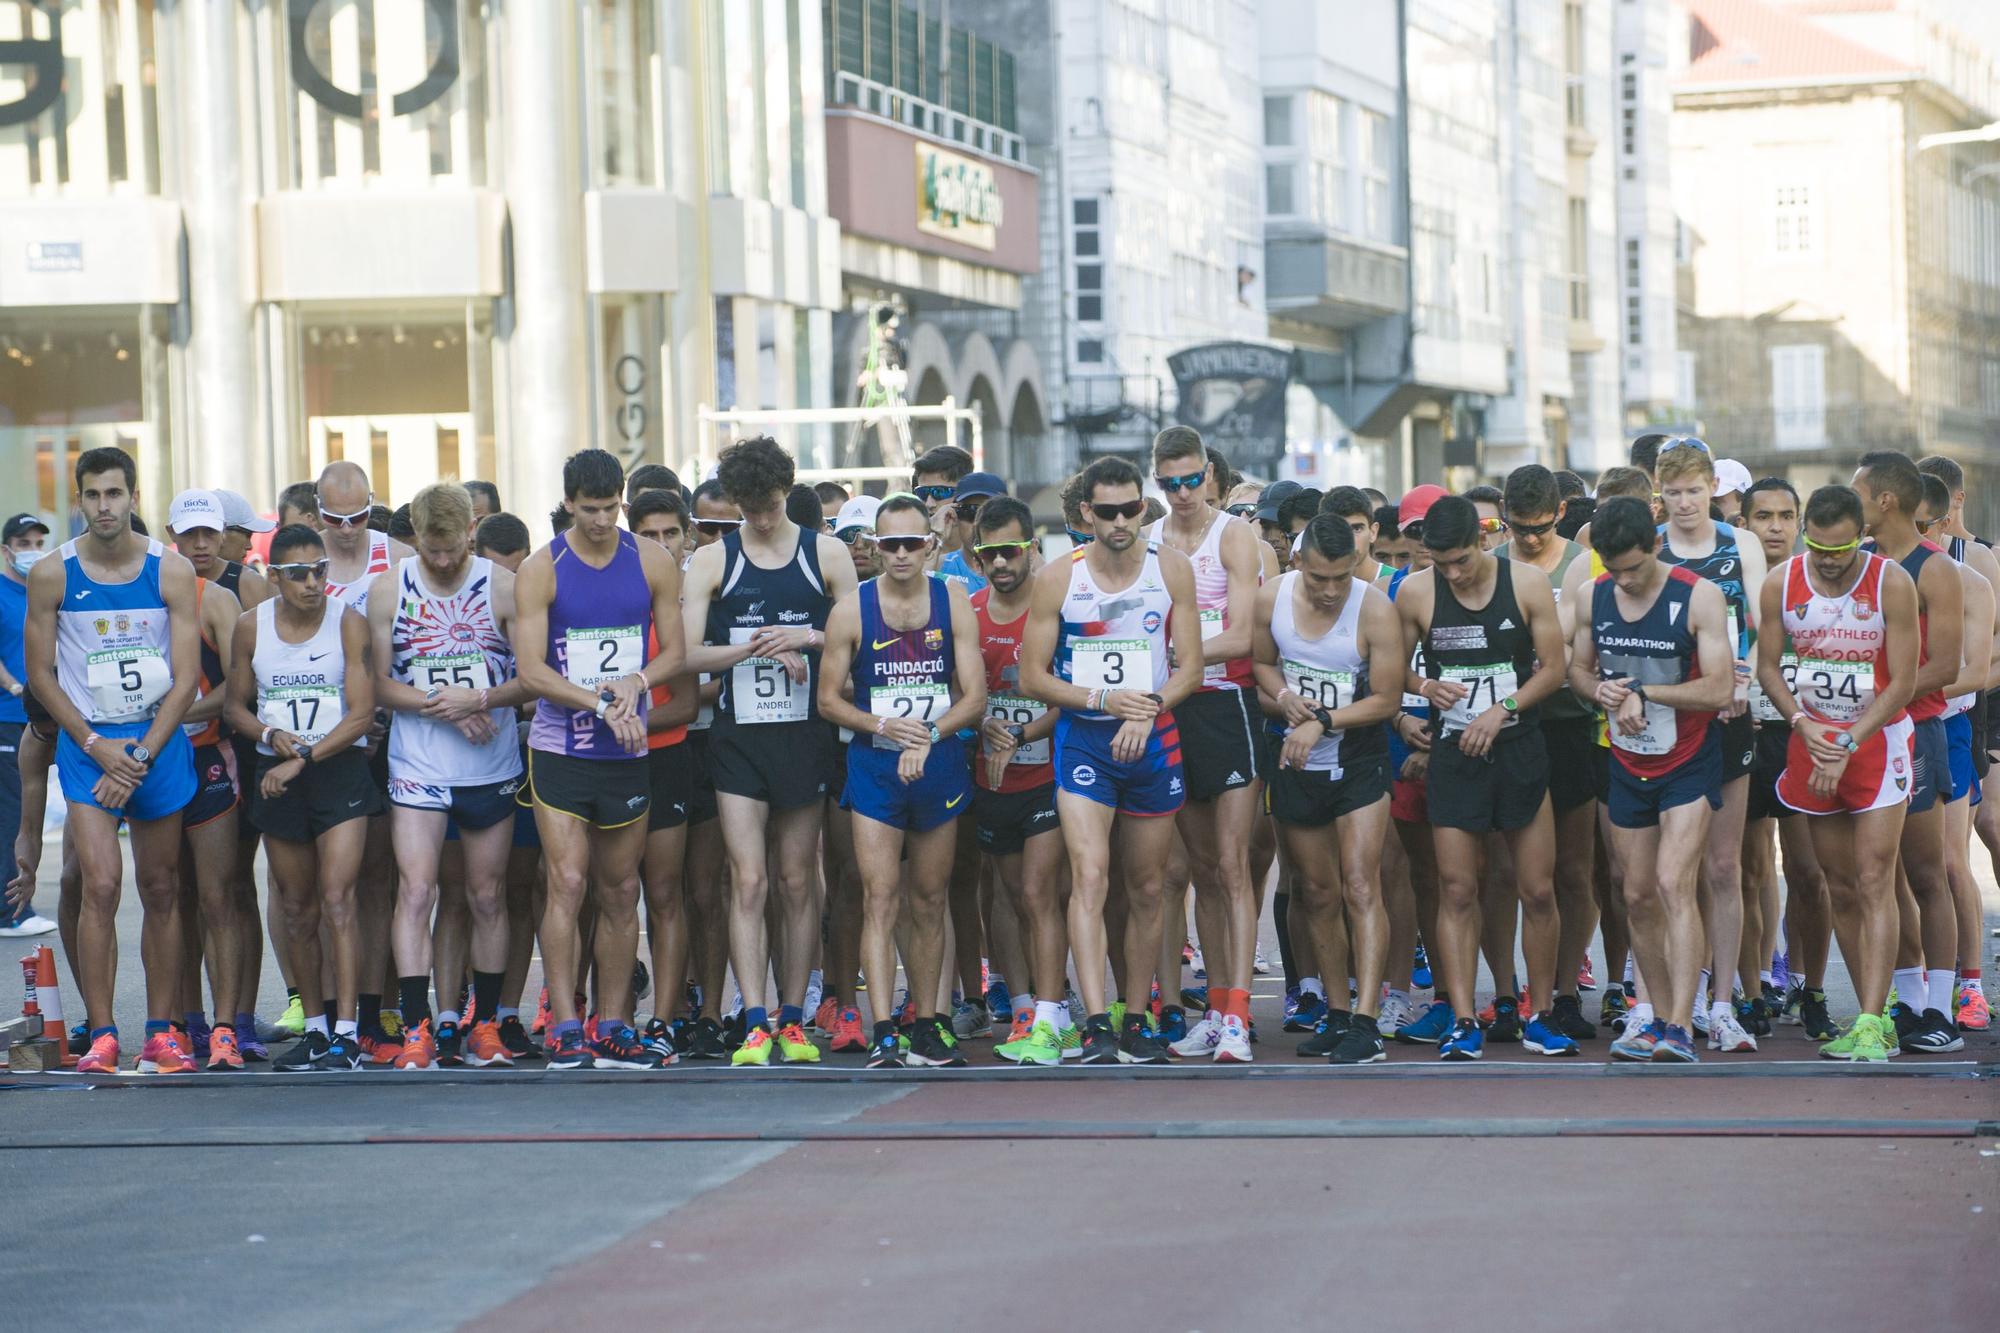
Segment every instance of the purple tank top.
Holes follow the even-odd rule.
[[[591,689],[644,668],[652,622],[652,597],[634,535],[620,530],[618,547],[610,563],[601,569],[593,568],[571,549],[567,534],[557,536],[551,546],[556,588],[547,617],[547,662],[573,683]],[[595,760],[642,759],[645,750],[626,751],[592,710],[574,710],[540,700],[530,728],[529,745],[533,750]]]

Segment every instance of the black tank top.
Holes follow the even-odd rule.
[[[1461,730],[1483,711],[1517,691],[1536,671],[1533,638],[1514,593],[1511,560],[1497,559],[1493,594],[1485,607],[1471,611],[1460,604],[1441,575],[1434,574],[1435,595],[1430,628],[1423,641],[1425,674],[1432,679],[1455,679],[1468,686],[1471,693],[1452,710],[1439,710],[1442,731],[1447,734]],[[1526,708],[1508,722],[1495,739],[1506,742],[1521,734],[1523,727],[1539,724],[1539,708]]]
[[[733,531],[723,537],[725,571],[709,607],[705,641],[715,645],[732,643],[732,630],[769,626],[825,628],[832,603],[819,564],[815,533],[801,528],[793,557],[781,566],[770,570],[754,564],[744,553],[739,532]],[[805,688],[808,717],[817,717],[816,691],[819,650],[804,651],[811,673]],[[717,716],[733,716],[732,672],[723,674]]]
[[[221,576],[215,580],[216,584],[241,601],[240,583],[244,568],[240,562],[225,562],[225,568]]]

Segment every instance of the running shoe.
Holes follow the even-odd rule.
[[[651,975],[644,960],[635,960],[633,969],[631,993],[633,1004],[646,998],[651,992]]]
[[[1413,1020],[1394,1030],[1393,1035],[1397,1041],[1410,1044],[1437,1044],[1450,1035],[1455,1024],[1455,1014],[1450,1004],[1444,1001],[1433,1001]]]
[[[1772,961],[1772,981],[1768,985],[1782,995],[1788,988],[1793,978],[1789,968],[1789,955],[1783,950],[1774,953]]]
[[[1926,1009],[1921,1016],[1922,1028],[1899,1040],[1899,1047],[1903,1052],[1917,1054],[1954,1052],[1964,1049],[1964,1042],[1953,1022],[1937,1009]]]
[[[1991,1013],[1989,1005],[1981,987],[1976,984],[1964,988],[1956,1011],[1956,1024],[1960,1030],[1985,1031],[1991,1027]]]
[[[663,1065],[675,1063],[679,1057],[679,1045],[676,1039],[675,1026],[661,1019],[656,1013],[639,1032],[640,1043],[662,1060]]]
[[[198,1014],[193,1022],[176,1029],[184,1038],[184,1051],[197,1061],[205,1060],[210,1053],[210,1045],[213,1029],[204,1016]]]
[[[1537,1015],[1526,1023],[1522,1032],[1521,1043],[1526,1051],[1549,1057],[1577,1056],[1580,1052],[1577,1042],[1556,1028],[1542,1015]]]
[[[1554,1001],[1551,1013],[1544,1017],[1553,1030],[1575,1042],[1594,1040],[1597,1036],[1597,1028],[1584,1017],[1579,995],[1558,995]]]
[[[1253,957],[1253,972],[1260,976],[1269,974],[1272,969],[1259,944],[1255,949]]]
[[[1461,1018],[1456,1022],[1449,1035],[1439,1046],[1440,1059],[1448,1061],[1472,1061],[1481,1059],[1483,1055],[1484,1033],[1471,1018]]]
[[[552,1012],[549,1005],[547,988],[545,984],[540,990],[536,1015],[529,1031],[532,1036],[541,1037],[546,1033],[553,1022]]]
[[[1159,1037],[1170,1045],[1187,1035],[1188,1027],[1185,1010],[1179,1005],[1163,1006],[1158,1024],[1157,1033]]]
[[[817,1016],[827,997],[823,979],[818,970],[810,974],[802,1003],[802,1009],[805,1015]]]
[[[1764,1037],[1772,1034],[1771,1010],[1765,998],[1761,995],[1746,1002],[1735,1005],[1738,1023],[1754,1037]]]
[[[1783,989],[1770,983],[1762,983],[1760,1000],[1763,1006],[1766,1025],[1765,1030],[1753,1035],[1770,1035],[1775,1025],[1782,1020],[1786,1002],[1785,993]]]
[[[598,1035],[589,1048],[595,1067],[619,1070],[647,1071],[664,1067],[661,1058],[644,1044],[637,1033],[629,1024],[607,1020],[599,1026]]]
[[[1009,1031],[1000,1043],[996,1043],[996,1052],[999,1044],[1011,1043],[1026,1038],[1031,1032],[1034,1025],[1034,1011],[1030,1009],[1014,1013]]]
[[[391,1038],[384,1034],[360,1034],[355,1040],[365,1063],[392,1067],[401,1052],[402,1044],[401,1040]]]
[[[913,1025],[910,1035],[910,1045],[905,1057],[906,1064],[919,1067],[952,1068],[963,1067],[968,1063],[941,1015],[926,1019],[921,1019]]]
[[[1069,1015],[1068,1025],[1064,1028],[1065,1032],[1071,1028],[1081,1029],[1087,1021],[1088,1016],[1081,998],[1073,987],[1067,987],[1064,1003]]]
[[[1218,1039],[1212,1059],[1219,1064],[1249,1064],[1254,1058],[1247,1030],[1240,1017],[1228,1014],[1223,1019]]]
[[[1010,1035],[1009,1040],[995,1044],[994,1055],[1007,1062],[1054,1066],[1060,1063],[1061,1053],[1059,1036],[1053,1026],[1045,1022],[1037,1023],[1030,1020],[1023,1029],[1017,1021],[1018,1035]]]
[[[137,1064],[137,1072],[144,1074],[168,1074],[194,1072],[196,1066],[170,1032],[156,1032],[147,1037]]]
[[[559,1036],[547,1057],[547,1069],[554,1071],[562,1071],[593,1068],[594,1060],[590,1049],[586,1044],[580,1030],[569,1030]]]
[[[813,1014],[810,1029],[814,1035],[823,1037],[830,1036],[839,1019],[840,1007],[837,998],[829,994],[823,998]]]
[[[420,1021],[415,1027],[406,1031],[402,1047],[393,1063],[393,1067],[398,1070],[423,1071],[435,1068],[438,1063],[438,1050],[436,1036],[431,1022],[428,1018]]]
[[[1897,1044],[1889,1021],[1878,1015],[1869,1014],[1857,1017],[1855,1027],[1861,1030],[1852,1049],[1846,1058],[1855,1062],[1885,1062],[1897,1053]]]
[[[473,1024],[467,1035],[463,1057],[465,1065],[481,1068],[513,1065],[513,1059],[501,1038],[498,1023],[488,1020]]]
[[[1710,1037],[1711,1027],[1709,1006],[1705,997],[1698,995],[1693,1010],[1691,1021],[1693,1035],[1705,1038]]]
[[[59,925],[54,921],[39,916],[29,904],[24,903],[17,910],[0,909],[0,936],[5,938],[42,936],[57,931]]]
[[[336,1033],[329,1041],[324,1052],[315,1063],[314,1069],[327,1072],[352,1072],[361,1070],[364,1066],[364,1057],[356,1035]]]
[[[255,1035],[253,1026],[252,1034],[246,1035],[239,1028],[237,1036],[238,1050],[245,1061],[253,1063],[269,1063],[270,1053],[265,1043]]]
[[[80,1057],[90,1049],[91,1044],[88,1021],[80,1021],[70,1028],[67,1039],[69,1055]]]
[[[1516,1043],[1522,1041],[1522,1025],[1518,1002],[1513,995],[1496,996],[1493,1008],[1493,1016],[1486,1026],[1486,1038],[1497,1043]]]
[[[1799,1025],[1801,1021],[1799,1009],[1807,989],[1802,978],[1794,974],[1784,993],[1784,1000],[1779,1015],[1779,1022],[1788,1025]]]
[[[1724,1053],[1754,1052],[1758,1049],[1756,1039],[1742,1025],[1733,1006],[1724,1006],[1711,1015],[1706,1041],[1708,1049]]]
[[[1170,1057],[1166,1046],[1155,1037],[1139,1015],[1130,1015],[1126,1019],[1118,1047],[1117,1058],[1121,1064],[1156,1065],[1168,1063]],[[1217,1050],[1221,1049],[1219,1040]]]
[[[1002,979],[990,979],[984,993],[984,1003],[990,1015],[1010,1014],[1013,1006],[1013,997]]]
[[[1081,1062],[1085,1064],[1107,1064],[1118,1063],[1120,1054],[1118,1038],[1108,1023],[1093,1019],[1083,1029]]]
[[[858,1010],[850,1007],[839,1010],[830,1034],[830,1048],[834,1053],[868,1050],[868,1038],[862,1026]]]
[[[768,1067],[775,1042],[768,1028],[760,1026],[749,1031],[744,1040],[733,1053],[731,1057],[732,1067]]]
[[[1428,960],[1426,950],[1420,942],[1415,949],[1412,976],[1412,986],[1417,989],[1431,989],[1434,981],[1433,972]]]
[[[1204,986],[1185,987],[1180,990],[1180,1000],[1184,1009],[1199,1013],[1208,1010],[1208,987]]]
[[[774,1038],[780,1058],[786,1063],[818,1063],[821,1059],[821,1051],[797,1022],[780,1026]]]
[[[529,1036],[518,1015],[510,1015],[498,1023],[498,1031],[502,1044],[515,1061],[540,1058],[542,1053]]]
[[[1303,1033],[1316,1031],[1330,1011],[1330,1006],[1324,997],[1315,993],[1303,993],[1296,1006],[1286,1018],[1282,1029],[1287,1032]]]
[[[1211,1057],[1220,1038],[1222,1022],[1220,1014],[1205,1013],[1182,1038],[1169,1043],[1170,1054],[1183,1058],[1198,1058]]]
[[[1339,1042],[1327,1055],[1328,1063],[1336,1065],[1358,1065],[1386,1061],[1386,1055],[1378,1021],[1364,1014],[1356,1014],[1342,1033]]]
[[[974,1000],[966,1000],[958,1003],[954,1008],[951,1023],[954,1035],[961,1040],[990,1037],[993,1032],[991,1014],[984,1002]]]
[[[301,997],[292,994],[288,1000],[286,1007],[275,1022],[262,1030],[261,1035],[266,1042],[295,1041],[303,1035],[305,1019]]]
[[[1579,968],[1577,979],[1577,987],[1580,992],[1592,991],[1596,989],[1592,959],[1586,954]]]
[[[869,1056],[865,1063],[865,1068],[904,1068],[905,1062],[901,1041],[895,1033],[887,1032],[875,1040],[869,1051]]]
[[[1352,1024],[1354,1017],[1350,1010],[1329,1010],[1327,1015],[1308,1038],[1296,1045],[1296,1053],[1301,1057],[1317,1059],[1327,1057],[1338,1045],[1345,1032]]]
[[[1632,1006],[1622,987],[1613,985],[1608,988],[1601,1004],[1599,1024],[1612,1029],[1616,1032],[1622,1032],[1625,1026],[1625,1018]]]
[[[907,1027],[914,1023],[916,1016],[916,1006],[913,998],[905,987],[901,1000],[896,1007],[895,1016],[899,1027]]]
[[[1694,1049],[1692,1036],[1688,1030],[1675,1025],[1661,1025],[1660,1032],[1650,1058],[1652,1063],[1694,1063],[1699,1059]]]
[[[393,1040],[400,1041],[406,1027],[399,1009],[384,1008],[380,1012],[378,1019],[378,1026],[382,1034]],[[469,1013],[472,1007],[472,994],[469,980],[463,989],[460,1009],[460,1013]]]
[[[1065,1060],[1078,1061],[1082,1059],[1084,1048],[1082,1027],[1072,1025],[1061,1029],[1059,1033],[1059,1043],[1061,1051],[1061,1058]]]
[[[1656,1021],[1650,1024],[1627,1023],[1622,1034],[1610,1043],[1609,1050],[1612,1057],[1620,1061],[1649,1062],[1665,1030],[1665,1024]]]
[[[210,1072],[231,1071],[243,1071],[244,1062],[233,1028],[225,1026],[211,1031],[207,1068]]]
[[[308,1072],[319,1068],[319,1061],[328,1048],[330,1041],[328,1034],[315,1030],[307,1030],[295,1045],[277,1057],[274,1063],[274,1069],[280,1072]]]
[[[1198,947],[1194,947],[1189,961],[1192,978],[1199,981],[1204,981],[1208,978],[1203,951]]]
[[[1831,1019],[1828,1009],[1826,993],[1822,990],[1807,989],[1802,991],[1798,1007],[1799,1021],[1806,1039],[1824,1042],[1834,1041],[1841,1036],[1840,1027]]]
[[[692,1059],[710,1060],[722,1058],[726,1052],[721,1027],[713,1018],[701,1017],[692,1025],[687,1056]]]
[[[465,1063],[463,1057],[463,1030],[458,1022],[442,1022],[436,1025],[437,1061],[441,1066],[461,1066]]]
[[[1922,1031],[1924,1027],[1923,1017],[1909,1006],[1899,1001],[1892,1001],[1887,1012],[1887,1019],[1893,1024],[1894,1034],[1894,1043],[1898,1048],[1908,1038]]]
[[[1383,999],[1376,1022],[1378,1033],[1384,1032],[1393,1033],[1411,1019],[1411,1006],[1409,1001],[1404,995],[1392,993]]]

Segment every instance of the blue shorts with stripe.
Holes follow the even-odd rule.
[[[1054,734],[1054,763],[1058,789],[1110,806],[1121,813],[1147,817],[1177,814],[1186,800],[1179,727],[1170,711],[1159,715],[1142,753],[1130,763],[1113,758],[1112,741],[1122,723],[1114,719],[1075,718],[1065,712],[1058,720]]]
[[[123,807],[108,812],[124,819],[152,821],[181,813],[195,797],[197,788],[193,748],[182,729],[176,727],[155,757],[151,772],[130,795]],[[100,808],[92,791],[103,776],[103,769],[64,732],[57,737],[56,766],[65,799],[71,803]],[[152,725],[148,721],[99,724],[95,729],[102,738],[94,749],[107,745],[122,746],[136,743]]]

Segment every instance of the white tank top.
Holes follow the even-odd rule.
[[[165,549],[159,541],[150,539],[139,572],[125,583],[107,584],[89,575],[78,554],[78,540],[72,539],[57,550],[67,580],[56,618],[56,668],[59,684],[71,702],[91,725],[143,722],[152,718],[171,685],[171,639],[168,615],[160,589],[160,565]]]
[[[1298,631],[1293,607],[1300,577],[1295,570],[1282,576],[1278,585],[1271,627],[1286,688],[1331,712],[1350,705],[1367,686],[1367,659],[1358,638],[1360,612],[1366,596],[1376,591],[1358,578],[1351,581],[1350,592],[1333,626],[1319,638],[1307,638]],[[1341,748],[1344,731],[1334,731],[1314,744],[1305,766],[1308,771],[1325,771],[1335,778],[1342,777]]]
[[[1887,629],[1881,603],[1881,583],[1890,561],[1877,553],[1864,553],[1866,563],[1848,592],[1836,598],[1822,594],[1810,583],[1805,556],[1792,556],[1785,565],[1782,626],[1798,659],[1793,689],[1797,702],[1816,720],[1846,726],[1855,722],[1889,681],[1886,664]],[[1907,715],[1899,712],[1893,722]]]
[[[308,640],[293,645],[280,639],[274,615],[281,598],[275,596],[257,606],[257,637],[251,665],[257,688],[257,717],[263,725],[294,734],[305,744],[318,744],[344,715],[345,658],[340,628],[347,607],[336,599],[327,598],[319,626]],[[276,752],[260,741],[258,753],[268,755]]]
[[[365,617],[367,610],[368,593],[376,576],[390,569],[389,540],[386,534],[370,529],[366,563],[362,575],[351,583],[340,583],[329,577],[325,585],[327,597],[340,601]]]
[[[511,642],[498,628],[491,601],[492,565],[486,558],[474,557],[458,590],[440,596],[426,583],[419,559],[407,557],[397,565],[397,607],[391,627],[391,671],[396,679],[423,691],[438,685],[490,690],[516,675]],[[410,712],[398,717],[388,736],[388,765],[391,781],[455,787],[490,785],[518,777],[522,767],[512,710],[502,707],[488,710],[497,735],[484,745],[474,745],[454,725]]]
[[[1061,608],[1056,667],[1059,678],[1088,690],[1121,689],[1159,694],[1170,675],[1168,625],[1172,603],[1160,569],[1157,548],[1149,544],[1141,571],[1131,585],[1115,592],[1103,591],[1092,576],[1084,547],[1073,551],[1068,588]],[[1109,714],[1077,710],[1070,716],[1107,721]]]
[[[1244,520],[1218,511],[1210,522],[1197,548],[1190,556],[1203,641],[1207,642],[1227,630],[1228,575],[1219,549],[1222,537],[1228,525]],[[1248,655],[1241,658],[1205,663],[1201,688],[1205,690],[1236,690],[1249,688],[1253,680]],[[1166,544],[1164,518],[1143,530],[1142,536],[1156,544]]]

